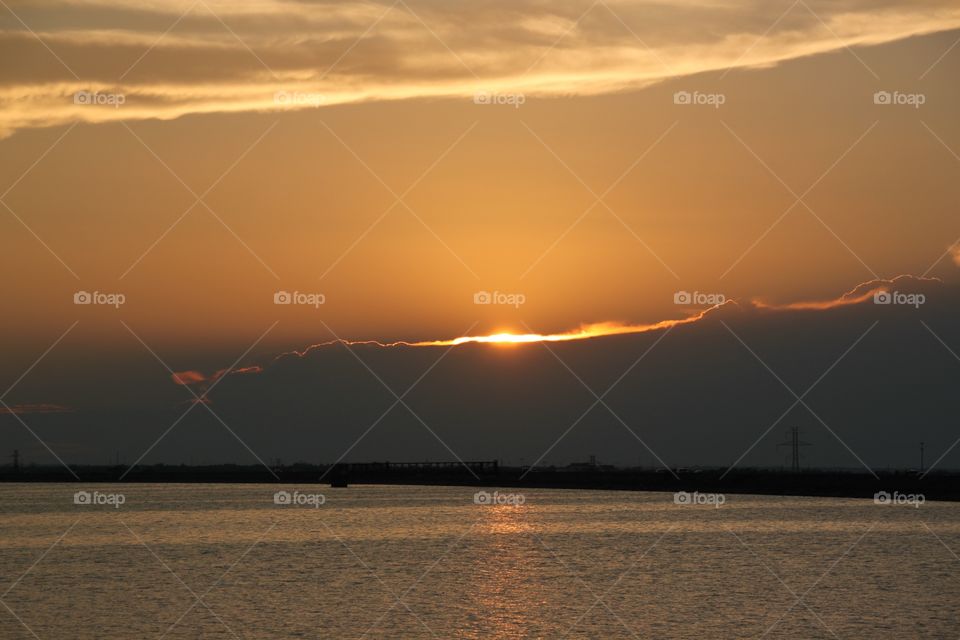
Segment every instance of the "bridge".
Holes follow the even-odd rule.
[[[339,463],[332,465],[332,469],[341,473],[360,472],[374,473],[379,472],[404,471],[462,471],[469,469],[478,475],[485,474],[497,474],[499,470],[498,460],[489,460],[487,461],[432,461],[410,462],[391,462],[387,461],[379,462]]]

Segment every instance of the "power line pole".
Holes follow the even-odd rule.
[[[799,440],[799,427],[792,427],[788,432],[789,441],[777,445],[777,447],[786,446],[791,446],[791,469],[793,473],[800,473],[800,459],[799,450],[801,446],[812,446],[811,443]]]
[[[924,468],[924,443],[922,440],[920,443],[920,472],[923,473],[925,469]]]

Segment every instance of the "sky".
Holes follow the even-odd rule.
[[[657,397],[656,408],[630,404],[628,425],[661,444],[647,447],[614,420],[617,437],[597,426],[555,461],[573,460],[587,448],[626,463],[729,464],[778,416],[764,401],[718,422],[717,442],[683,452],[671,436],[706,420],[681,412],[684,380],[694,381],[704,406],[738,395],[717,381],[729,363],[708,354],[738,350],[737,368],[767,370],[718,319],[728,313],[760,336],[795,375],[789,387],[808,385],[876,319],[903,350],[912,344],[933,380],[923,417],[939,426],[927,435],[945,453],[955,438],[943,424],[957,409],[937,384],[956,379],[960,339],[951,329],[960,261],[960,122],[960,9],[953,2],[499,2],[75,2],[5,1],[0,15],[0,279],[4,434],[34,458],[99,462],[113,448],[136,461],[198,392],[218,384],[204,404],[258,446],[243,446],[206,410],[214,435],[191,442],[192,412],[175,431],[187,439],[144,460],[183,460],[188,449],[209,460],[295,457],[297,438],[311,432],[311,459],[336,460],[374,418],[361,410],[395,398],[346,351],[334,362],[321,355],[350,343],[409,385],[448,348],[461,349],[446,374],[454,389],[418,390],[425,409],[404,417],[425,441],[397,436],[351,454],[369,460],[408,442],[405,455],[536,458],[591,402],[547,382],[558,374],[585,390],[539,338],[598,369],[597,379],[610,383],[627,367],[619,351],[638,357],[665,333],[711,344],[705,352],[680,347],[675,359],[657,359],[656,392],[627,376],[629,398]],[[821,464],[862,467],[852,448],[870,465],[908,464],[902,423],[888,423],[879,447],[849,407],[832,395],[824,400],[860,443],[849,448],[808,414],[804,426],[821,432]],[[477,411],[479,380],[512,379],[520,380],[495,416]],[[285,443],[262,437],[237,404],[246,398],[285,430]],[[890,323],[873,294],[925,294],[932,306],[898,308]],[[800,340],[820,325],[836,352]],[[294,383],[280,354],[305,353]],[[899,356],[873,363],[871,373],[905,369]],[[367,376],[328,400],[331,380]],[[893,393],[901,419],[918,407],[905,395]],[[780,461],[767,445],[753,463]],[[457,432],[465,422],[490,441]],[[836,382],[856,386],[856,368]],[[445,432],[435,439],[420,420]]]

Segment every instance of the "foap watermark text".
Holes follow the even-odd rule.
[[[481,305],[502,305],[513,306],[517,308],[525,303],[526,299],[525,295],[520,293],[507,293],[496,291],[491,292],[487,291],[479,291],[474,293],[473,298],[474,304]]]
[[[885,491],[881,491],[874,494],[874,503],[878,505],[906,505],[918,508],[925,503],[925,498],[924,494],[907,494],[894,491],[892,493]]]
[[[912,306],[916,308],[925,303],[926,299],[925,295],[920,293],[905,293],[894,291],[877,291],[873,297],[874,304],[883,305],[901,305]]]
[[[296,291],[292,292],[284,291],[278,291],[274,293],[273,300],[275,305],[300,305],[313,306],[317,308],[321,305],[325,304],[326,299],[324,294],[320,293],[308,293]]]
[[[290,492],[284,490],[280,490],[273,494],[273,501],[275,505],[292,506],[309,506],[314,508],[318,508],[326,502],[326,498],[324,494],[303,493],[297,490]]]
[[[725,504],[726,499],[724,494],[716,493],[702,493],[698,491],[691,492],[679,491],[674,494],[673,499],[674,504],[681,505],[708,505],[717,508]]]
[[[480,105],[506,105],[518,108],[524,104],[526,100],[524,93],[504,93],[488,92],[482,91],[474,94],[473,99],[474,103]]]
[[[93,505],[103,505],[112,506],[117,509],[126,502],[126,498],[124,494],[118,493],[105,493],[97,491],[90,492],[81,490],[74,493],[72,502],[76,505],[82,505],[86,506]]]
[[[107,293],[96,291],[92,292],[82,291],[76,291],[73,296],[73,302],[77,305],[100,305],[111,306],[118,308],[125,303],[126,299],[124,294],[120,293]]]
[[[684,291],[676,291],[673,298],[674,304],[681,305],[708,305],[712,306],[722,304],[726,301],[725,295],[721,293],[708,293],[696,291],[692,292]]]
[[[475,493],[473,499],[474,503],[478,505],[509,505],[518,506],[523,505],[526,501],[525,495],[520,493],[502,493],[498,491],[490,492],[480,490]]]
[[[873,104],[878,105],[911,106],[917,109],[926,102],[926,96],[922,93],[906,93],[898,91],[881,91],[873,93]]]
[[[274,103],[279,106],[284,107],[295,107],[306,106],[319,107],[326,103],[326,95],[316,92],[284,91],[277,91],[274,95]]]
[[[126,103],[126,96],[121,93],[116,93],[81,91],[76,91],[73,96],[73,100],[74,104],[84,106],[109,106],[117,108]]]
[[[673,94],[673,102],[677,105],[695,105],[710,106],[717,108],[726,103],[726,96],[722,93],[705,93],[697,91],[692,92],[684,91],[678,91]]]

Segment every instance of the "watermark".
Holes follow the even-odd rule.
[[[913,506],[917,509],[926,502],[924,494],[906,494],[895,491],[892,494],[885,491],[881,491],[874,494],[874,503],[878,505],[906,505]]]
[[[526,99],[524,93],[506,93],[486,92],[476,92],[473,97],[473,103],[480,105],[509,105],[518,108],[525,103]]]
[[[84,91],[74,92],[73,99],[74,104],[85,106],[111,106],[117,109],[124,104],[126,100],[126,96],[121,93],[107,93]]]
[[[275,505],[296,506],[311,506],[314,508],[318,508],[326,502],[326,498],[324,494],[320,494],[302,493],[297,490],[290,492],[284,490],[280,490],[273,494],[273,501]]]
[[[318,107],[326,103],[326,96],[320,93],[314,92],[284,91],[277,91],[274,95],[274,104],[284,107],[290,107],[307,106]]]
[[[712,106],[717,109],[727,101],[724,93],[704,93],[697,91],[692,92],[684,91],[678,91],[673,94],[673,103],[679,105],[699,105]]]
[[[473,294],[473,298],[474,304],[481,305],[508,305],[517,308],[525,303],[526,299],[525,295],[520,293],[507,293],[496,291],[491,292],[487,291],[478,291]]]
[[[673,296],[674,304],[679,305],[708,305],[713,306],[723,304],[726,300],[725,294],[719,293],[707,293],[696,291],[692,292],[684,291],[676,291]]]
[[[82,291],[76,291],[73,296],[73,302],[77,305],[102,305],[113,306],[117,308],[124,304],[126,299],[124,294],[120,293],[105,293],[97,291],[92,292]]]
[[[316,308],[325,303],[325,295],[320,293],[307,293],[296,291],[291,293],[286,291],[278,291],[274,293],[273,300],[275,305],[308,305]]]
[[[873,298],[874,304],[883,305],[907,305],[916,308],[925,303],[926,299],[925,294],[915,293],[905,293],[894,291],[884,291],[875,292]]]
[[[876,105],[898,105],[911,106],[917,109],[926,102],[926,96],[922,93],[905,93],[898,91],[889,92],[880,90],[873,94],[873,103]]]
[[[674,504],[681,505],[711,505],[718,508],[726,502],[725,494],[715,493],[701,493],[697,491],[691,493],[684,491],[679,491],[674,494],[673,499]]]
[[[112,506],[117,509],[126,502],[125,494],[116,493],[104,493],[97,491],[90,492],[81,490],[74,493],[72,502],[76,505],[107,505]]]
[[[506,505],[519,506],[524,504],[526,499],[524,494],[516,493],[502,493],[498,491],[490,492],[480,490],[475,493],[473,498],[474,504],[481,505]]]

